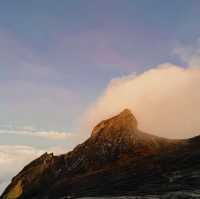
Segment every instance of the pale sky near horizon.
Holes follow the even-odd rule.
[[[59,0],[33,0],[7,1],[0,0],[0,169],[4,172],[0,174],[0,191],[5,187],[11,177],[26,163],[46,150],[59,153],[71,149],[77,142],[76,133],[79,129],[83,116],[91,109],[89,121],[101,119],[106,111],[106,117],[128,104],[134,111],[137,104],[136,114],[143,117],[140,111],[149,107],[148,103],[162,106],[164,112],[150,105],[152,111],[156,109],[153,119],[150,111],[146,115],[146,124],[151,124],[166,114],[174,114],[168,122],[177,125],[177,130],[182,131],[182,121],[176,121],[176,114],[182,115],[184,119],[188,119],[187,112],[192,119],[191,123],[185,122],[185,130],[198,132],[200,123],[198,119],[200,110],[195,106],[200,100],[197,90],[200,85],[200,72],[186,67],[200,67],[200,1],[194,0],[171,0],[167,1],[155,0]],[[165,84],[165,76],[170,83],[168,87],[168,81],[163,89],[157,88],[158,84],[155,80],[159,77],[163,77],[161,83]],[[172,90],[176,99],[182,101],[178,105],[169,97]],[[146,106],[140,107],[137,102],[142,95]],[[158,89],[156,97],[152,98],[152,88]],[[170,126],[166,123],[155,127],[159,132],[164,124]],[[133,74],[144,74],[135,79]],[[162,69],[149,70],[161,65]],[[15,162],[19,163],[14,170],[12,166]],[[166,65],[164,63],[170,63],[165,71]],[[174,113],[169,111],[178,108]],[[187,93],[190,98],[184,98]],[[149,97],[145,93],[150,93]]]

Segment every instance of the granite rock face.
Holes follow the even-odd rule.
[[[90,137],[83,143],[79,145],[71,152],[58,156],[46,153],[26,166],[19,174],[15,176],[0,198],[5,199],[57,199],[87,197],[113,197],[122,196],[126,198],[187,198],[185,195],[192,193],[191,197],[198,197],[194,194],[200,187],[200,136],[185,140],[172,140],[159,137],[139,131],[137,120],[127,108],[118,115],[101,122],[94,128]]]

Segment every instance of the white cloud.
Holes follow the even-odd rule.
[[[189,67],[199,67],[200,65],[200,38],[199,38],[196,43],[196,45],[190,46],[183,46],[175,49],[173,53],[174,53],[174,54],[179,56],[183,62],[185,62],[188,66]]]
[[[18,146],[4,145],[0,145],[0,190],[0,194],[3,190],[8,184],[12,177],[18,173],[26,164],[35,158],[40,156],[44,151],[36,149],[32,147],[28,146]]]
[[[200,91],[199,93],[200,85],[200,64],[199,47],[191,54],[182,54],[188,67],[184,69],[183,67],[171,64],[170,63],[162,64],[141,74],[134,74],[114,79],[110,83],[103,93],[92,106],[88,109],[83,118],[83,128],[89,130],[97,123],[102,120],[120,112],[122,109],[127,108],[131,109],[139,122],[139,128],[145,131],[161,136],[172,138],[185,138],[194,136],[200,134]],[[180,49],[178,53],[182,53]]]
[[[12,177],[13,177],[27,164],[34,159],[38,157],[42,154],[46,152],[54,152],[54,154],[60,154],[66,152],[66,148],[60,147],[55,147],[44,149],[38,149],[30,146],[18,145],[0,145],[0,193],[1,195],[1,193],[9,183]]]
[[[39,131],[41,132],[37,132],[31,133],[31,136],[36,136],[49,139],[57,139],[55,140],[65,139],[73,135],[70,133],[62,132],[48,131],[49,132],[43,131]]]
[[[61,140],[69,138],[75,136],[72,133],[66,132],[47,131],[38,131],[31,129],[27,129],[28,128],[24,129],[0,129],[0,134],[10,134],[23,135],[28,136],[39,137],[47,139],[56,140]]]

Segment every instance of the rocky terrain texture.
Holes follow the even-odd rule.
[[[137,120],[129,110],[126,109],[116,116],[100,123],[94,128],[89,139],[79,145],[71,152],[58,156],[46,153],[26,166],[20,173],[15,176],[0,198],[5,199],[58,199],[87,197],[101,197],[106,198],[124,196],[120,198],[200,198],[200,136],[185,140],[176,140],[166,139],[142,132],[138,128]]]

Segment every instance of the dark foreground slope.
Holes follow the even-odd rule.
[[[110,119],[103,121],[95,127],[90,138],[83,143],[79,145],[72,151],[64,155],[56,156],[46,153],[26,166],[18,175],[14,177],[11,183],[6,189],[0,199],[57,199],[73,197],[103,196],[138,195],[165,194],[169,192],[186,191],[193,192],[200,188],[200,137],[196,137],[188,140],[173,140],[162,138],[141,132],[137,127],[137,122],[135,118],[129,110],[125,110],[118,115]]]

